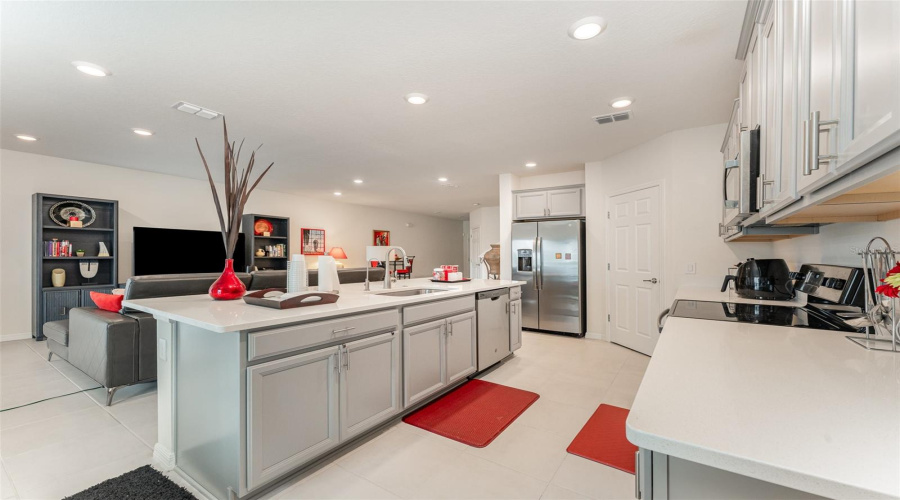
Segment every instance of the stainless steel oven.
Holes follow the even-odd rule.
[[[740,138],[739,151],[736,158],[725,160],[723,176],[724,222],[724,227],[731,227],[739,225],[745,219],[758,212],[757,195],[757,182],[760,167],[759,158],[759,151],[760,131],[757,129],[740,132]]]

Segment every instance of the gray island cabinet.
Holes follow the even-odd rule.
[[[210,499],[252,498],[365,433],[415,409],[459,385],[477,372],[477,330],[475,292],[499,288],[518,289],[518,281],[477,280],[425,296],[395,297],[363,292],[360,286],[344,285],[338,303],[283,311],[250,306],[241,302],[215,302],[204,296],[175,297],[129,301],[125,306],[153,313],[158,322],[159,438],[154,450],[154,463],[161,468],[173,469]],[[522,343],[518,318],[510,309],[510,339],[512,351]]]

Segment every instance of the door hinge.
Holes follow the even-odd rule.
[[[611,320],[611,316],[612,315],[608,314],[608,322],[612,321]]]
[[[610,219],[611,217],[610,218],[610,213],[608,210],[607,214],[607,218]]]
[[[611,266],[609,262],[607,265],[607,269],[610,270],[611,270]]]

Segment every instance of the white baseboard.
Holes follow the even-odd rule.
[[[170,471],[174,469],[176,465],[175,453],[159,443],[156,443],[153,450],[153,465],[157,468],[163,471]]]
[[[585,337],[586,338],[590,339],[608,341],[608,340],[605,334],[601,333],[591,332],[586,332]]]
[[[33,335],[29,332],[23,332],[25,333],[5,334],[0,335],[0,342],[31,339]]]

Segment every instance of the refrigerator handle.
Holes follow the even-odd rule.
[[[536,253],[537,257],[537,272],[538,290],[542,290],[543,286],[542,263],[543,258],[542,251],[542,237],[538,236],[537,239],[537,249]]]
[[[537,272],[538,268],[538,237],[535,237],[533,241],[533,255],[532,272],[532,276],[533,286],[534,290],[539,290],[538,283],[538,276]]]

